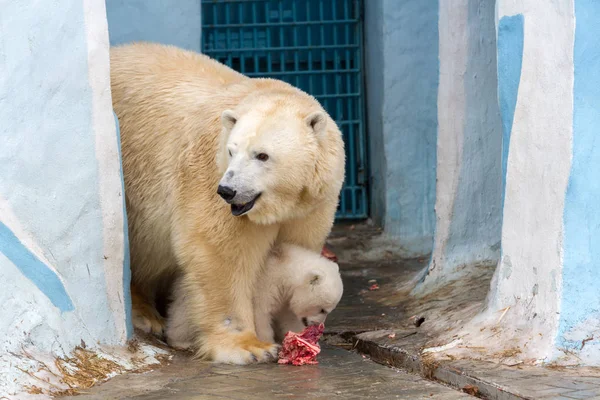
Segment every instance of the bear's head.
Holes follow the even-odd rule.
[[[304,272],[298,272],[303,274],[303,278],[300,285],[297,286],[293,292],[290,301],[290,310],[302,321],[305,326],[314,325],[324,323],[329,313],[335,309],[341,299],[343,292],[343,285],[338,266],[336,263],[322,257],[316,261]]]
[[[217,161],[221,178],[216,192],[230,205],[233,216],[246,215],[254,223],[269,224],[303,216],[312,211],[306,206],[322,192],[327,179],[335,180],[325,157],[330,157],[324,149],[328,147],[328,129],[333,136],[339,132],[326,113],[314,99],[291,92],[259,94],[243,102],[233,109],[223,111],[221,116],[222,132]]]

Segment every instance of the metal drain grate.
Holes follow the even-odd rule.
[[[248,76],[255,77],[270,77],[283,80],[313,95],[336,121],[343,134],[346,148],[346,177],[340,198],[340,203],[336,217],[340,219],[359,219],[368,217],[365,125],[364,106],[362,47],[362,2],[357,0],[202,0],[202,48],[204,53]]]

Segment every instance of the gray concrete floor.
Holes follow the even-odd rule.
[[[191,361],[181,355],[170,365],[149,373],[124,375],[114,378],[108,382],[92,389],[86,394],[77,396],[78,399],[95,399],[100,400],[121,399],[150,400],[175,399],[213,399],[260,400],[285,398],[298,399],[460,399],[472,397],[445,386],[427,381],[415,375],[377,364],[369,359],[350,351],[325,345],[319,357],[319,365],[298,367],[273,364],[261,364],[246,366],[230,366]]]
[[[218,365],[191,360],[183,354],[177,354],[171,364],[148,373],[122,375],[89,390],[77,399],[127,399],[154,400],[171,398],[176,399],[273,399],[284,398],[329,399],[465,399],[473,397],[444,385],[427,381],[419,376],[378,364],[350,349],[347,337],[360,332],[391,328],[399,324],[407,318],[402,308],[385,306],[365,296],[365,290],[372,284],[371,279],[375,277],[380,285],[405,274],[409,276],[422,267],[423,260],[406,261],[399,266],[396,257],[389,257],[386,251],[364,259],[357,259],[350,251],[367,252],[370,247],[368,239],[373,235],[373,230],[367,229],[364,233],[357,227],[351,240],[336,241],[336,237],[343,237],[347,231],[342,228],[333,233],[330,244],[340,257],[340,264],[344,285],[344,296],[338,307],[326,321],[326,337],[321,342],[323,350],[318,359],[319,365],[298,367],[273,364],[242,366]]]

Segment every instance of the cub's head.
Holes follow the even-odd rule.
[[[305,272],[297,271],[304,275],[300,285],[294,290],[290,303],[290,309],[306,326],[324,323],[328,314],[333,311],[341,299],[343,292],[343,284],[339,272],[339,268],[337,264],[323,257],[319,257]]]
[[[253,104],[244,103],[233,110],[225,110],[221,115],[222,131],[220,147],[217,157],[217,162],[222,175],[217,190],[220,197],[230,205],[232,215],[237,216],[247,215],[254,223],[269,224],[300,216],[301,211],[299,205],[320,190],[317,185],[323,185],[322,179],[316,182],[328,129],[329,117],[316,101],[299,100],[294,98],[294,93],[284,95],[258,96]]]

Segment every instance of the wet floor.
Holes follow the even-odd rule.
[[[136,374],[120,376],[103,385],[92,389],[89,394],[78,396],[78,399],[91,399],[104,400],[119,399],[152,400],[175,399],[187,400],[214,399],[256,400],[294,398],[303,399],[467,399],[472,397],[439,384],[433,383],[416,376],[378,364],[353,352],[325,345],[319,357],[320,365],[298,367],[273,364],[263,364],[247,366],[230,366],[196,362],[181,358],[170,365],[159,370],[144,374]]]
[[[428,381],[418,376],[378,364],[352,351],[343,338],[353,333],[389,328],[398,325],[408,317],[401,308],[384,306],[371,299],[375,293],[368,290],[375,283],[384,284],[402,274],[413,274],[423,266],[417,260],[400,263],[384,254],[381,258],[356,260],[340,257],[340,268],[344,282],[344,295],[342,301],[328,319],[326,325],[327,340],[322,341],[323,350],[319,357],[319,365],[298,367],[273,364],[242,366],[215,365],[191,360],[184,355],[177,355],[172,364],[152,372],[119,376],[104,384],[94,388],[78,398],[103,400],[116,399],[162,400],[167,398],[180,399],[275,399],[284,398],[329,399],[466,399],[473,397],[440,384]],[[330,246],[339,256],[346,256],[348,251],[367,246],[373,232],[367,230],[363,235],[355,231],[352,240],[333,241]],[[325,343],[336,343],[342,347],[334,347]]]

